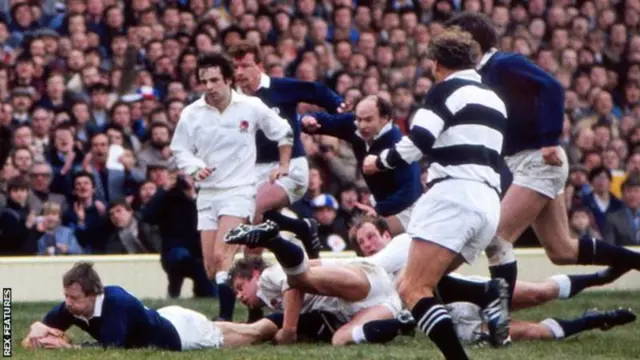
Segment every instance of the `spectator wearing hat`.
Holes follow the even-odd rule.
[[[608,214],[606,220],[607,225],[604,232],[604,239],[608,242],[620,246],[635,246],[640,245],[640,176],[635,174],[628,177],[622,185],[622,199],[624,203],[624,207],[614,212]]]
[[[589,173],[588,177],[592,191],[582,195],[582,203],[590,210],[594,217],[597,228],[602,233],[606,227],[606,223],[607,215],[620,209],[624,208],[624,203],[616,197],[610,191],[610,185],[612,178],[611,171],[602,166],[592,169]]]
[[[28,123],[31,121],[29,112],[34,102],[34,98],[35,92],[32,87],[19,87],[13,89],[11,93],[11,104],[13,111],[12,122],[12,126],[14,127],[20,124]]]
[[[340,226],[336,221],[339,208],[339,203],[332,195],[324,193],[317,196],[310,202],[313,210],[312,216],[319,222],[318,233],[321,242],[326,250],[330,250],[338,252],[346,249],[347,245],[346,239],[348,239],[348,230]]]

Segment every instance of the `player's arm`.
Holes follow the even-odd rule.
[[[269,140],[277,142],[279,149],[280,169],[287,172],[292,153],[293,137],[293,131],[290,124],[276,113],[265,105],[263,102],[258,100],[256,104],[258,111],[258,126]]]
[[[301,120],[302,124],[302,130],[307,133],[327,135],[349,141],[351,140],[354,134],[357,129],[355,123],[355,117],[353,113],[333,114],[325,112],[314,112],[304,115]]]
[[[524,78],[538,85],[539,88],[540,114],[541,123],[540,128],[541,133],[547,135],[543,141],[542,146],[553,146],[557,144],[557,139],[562,135],[564,120],[564,90],[561,84],[550,74],[523,56],[510,56],[501,61],[498,65],[497,69],[502,69],[501,74],[502,77]]]
[[[280,344],[291,343],[296,341],[297,328],[304,297],[304,293],[297,289],[290,288],[284,292],[283,296],[284,310],[284,315],[282,328],[276,335],[276,341]]]
[[[196,150],[195,144],[193,140],[192,133],[189,128],[190,121],[189,120],[190,114],[187,110],[182,112],[171,142],[170,148],[176,159],[178,168],[188,174],[195,178],[195,175],[199,170],[207,167],[204,161],[195,156]]]
[[[295,81],[293,90],[291,88],[291,93],[297,95],[296,103],[303,102],[319,106],[331,113],[336,113],[343,102],[343,99],[326,85],[320,83],[303,81]]]
[[[393,169],[402,165],[407,165],[419,160],[430,151],[435,141],[442,131],[445,124],[444,120],[434,109],[424,108],[420,108],[413,116],[411,128],[408,135],[403,137],[393,148],[383,150],[375,162],[378,169]]]
[[[410,206],[414,200],[413,194],[417,192],[421,192],[421,188],[419,164],[415,162],[407,165],[403,164],[392,170],[394,175],[395,181],[398,186],[395,191],[384,199],[377,201],[374,206],[376,213],[385,216],[389,216],[397,214]]]

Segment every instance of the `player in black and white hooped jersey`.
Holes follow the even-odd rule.
[[[434,62],[434,74],[437,83],[426,96],[423,103],[413,116],[411,131],[395,147],[365,158],[363,171],[370,174],[428,157],[430,164],[428,171],[428,190],[416,203],[407,232],[412,236],[411,252],[404,275],[399,279],[398,288],[400,294],[421,329],[435,342],[447,359],[467,359],[467,355],[456,336],[451,318],[446,309],[434,296],[434,290],[443,275],[465,262],[470,263],[485,249],[495,234],[500,216],[500,181],[501,155],[506,117],[506,106],[495,93],[483,84],[475,66],[479,53],[479,46],[469,34],[453,27],[433,39],[429,47],[429,55]],[[499,309],[489,314],[492,343],[497,346],[508,339],[509,329],[507,285],[503,281]]]

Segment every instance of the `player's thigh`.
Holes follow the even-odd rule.
[[[263,213],[272,210],[279,209],[289,204],[289,198],[286,189],[276,183],[266,182],[259,187],[256,197],[256,213],[260,219]]]
[[[386,306],[382,305],[378,305],[369,308],[363,309],[356,314],[352,319],[337,330],[333,336],[332,341],[332,345],[339,346],[348,344],[352,342],[352,331],[354,327],[363,325],[368,322],[378,320],[392,319],[396,315]]]
[[[568,175],[568,159],[563,149],[559,147],[559,156],[563,163],[562,166],[554,166],[546,164],[540,150],[532,150],[519,153],[506,159],[509,168],[513,174],[512,184],[503,201],[503,222],[499,229],[499,236],[514,242],[534,220],[546,204],[563,192]],[[512,187],[514,191],[510,194]]]
[[[371,288],[368,277],[364,271],[358,267],[350,265],[329,265],[327,266],[318,266],[310,267],[306,272],[299,276],[289,276],[288,281],[289,285],[312,294],[337,297],[349,301],[359,301],[365,299],[369,293]]]
[[[570,264],[576,262],[578,254],[578,241],[569,235],[568,220],[565,201],[563,193],[555,199],[547,204],[533,224],[533,228],[540,242],[544,248],[549,258],[556,264]]]

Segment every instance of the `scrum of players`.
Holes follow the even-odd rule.
[[[586,288],[605,285],[640,266],[639,253],[591,238],[574,239],[569,236],[562,190],[568,174],[567,158],[559,144],[563,120],[563,92],[558,82],[523,56],[496,51],[497,38],[492,24],[484,15],[464,13],[449,21],[447,29],[432,40],[428,50],[436,82],[412,118],[412,126],[406,137],[392,124],[390,105],[378,96],[363,97],[351,111],[338,96],[323,86],[290,79],[271,79],[263,73],[259,47],[244,42],[231,49],[232,61],[217,54],[200,59],[196,72],[206,94],[183,110],[171,146],[181,169],[199,182],[198,217],[208,275],[220,286],[220,321],[212,321],[202,314],[176,305],[152,310],[120,286],[105,286],[90,263],[79,262],[63,276],[64,300],[31,326],[21,345],[30,349],[81,348],[87,346],[123,348],[153,347],[177,351],[208,348],[230,348],[268,342],[287,344],[304,341],[323,342],[336,346],[385,342],[422,330],[447,359],[468,359],[464,345],[486,343],[499,349],[520,340],[559,340],[593,329],[607,330],[636,320],[631,309],[588,310],[577,319],[547,318],[538,322],[518,321],[510,313],[558,299],[571,299]],[[349,239],[363,256],[351,259],[318,259],[317,223],[310,219],[289,219],[278,216],[277,210],[299,199],[306,192],[308,167],[299,137],[301,131],[339,137],[351,144],[374,201],[373,213],[355,221]],[[512,244],[528,226],[533,226],[551,261],[557,264],[605,265],[609,268],[592,274],[557,275],[538,283],[517,280],[517,265]],[[474,261],[483,250],[489,258],[491,278],[467,277],[452,272],[461,265]],[[252,310],[268,309],[270,313],[251,323],[232,323],[235,298]],[[258,256],[232,262],[240,248],[267,249],[274,254],[278,264],[268,264]],[[72,344],[65,332],[74,324],[96,339],[95,344]],[[299,102],[312,102],[328,112],[305,114],[299,121],[294,111]],[[500,170],[505,162],[515,179],[505,193],[501,193]],[[429,160],[427,191],[423,193],[418,162],[425,155]],[[281,229],[295,233],[302,246],[282,236]],[[231,88],[234,79],[239,89]]]

